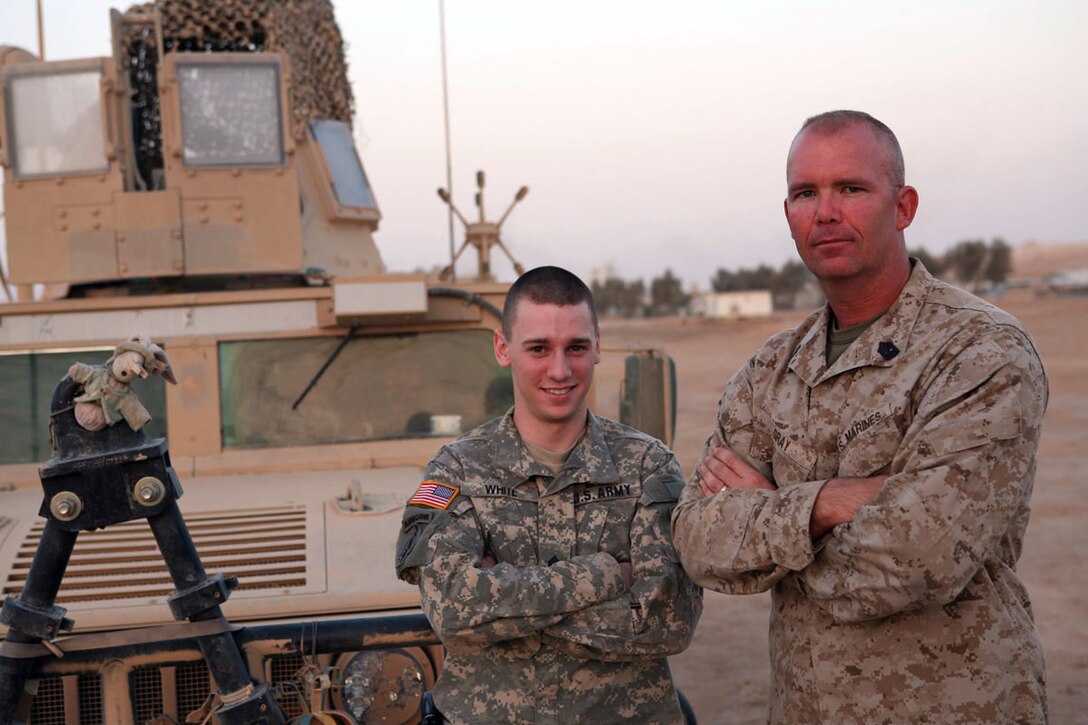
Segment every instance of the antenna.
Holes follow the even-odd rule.
[[[478,250],[478,264],[477,281],[494,281],[490,268],[491,247],[497,247],[503,251],[519,276],[524,273],[524,267],[514,259],[501,240],[501,227],[516,205],[526,197],[529,191],[528,186],[522,186],[516,193],[513,200],[498,222],[488,222],[485,217],[483,191],[485,184],[485,175],[482,170],[477,172],[476,179],[478,189],[475,195],[475,202],[479,212],[479,222],[469,223],[453,203],[449,191],[445,188],[440,188],[436,191],[441,200],[449,206],[451,217],[455,214],[465,228],[465,241],[452,257],[450,265],[443,269],[439,276],[443,281],[452,279],[457,260],[470,244]]]
[[[43,0],[37,0],[36,6],[37,12],[37,22],[39,59],[45,62],[44,24],[43,15]]]
[[[452,178],[451,137],[450,132],[448,82],[445,28],[444,0],[439,0],[440,30],[442,77],[446,163],[447,198],[443,200],[449,203],[448,194],[453,191]],[[455,265],[456,259],[454,252],[454,224],[453,219],[454,209],[451,203],[448,218],[449,250],[451,262],[448,268],[452,270]],[[450,273],[456,279],[454,271]]]

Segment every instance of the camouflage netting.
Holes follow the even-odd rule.
[[[161,17],[164,52],[278,51],[289,58],[291,81],[292,132],[298,139],[309,121],[318,117],[352,123],[353,97],[347,76],[342,37],[335,21],[331,0],[218,0],[214,3],[197,0],[158,0],[153,3],[132,6],[125,13],[127,19],[149,14],[156,9]],[[137,164],[144,179],[150,179],[152,169],[161,168],[161,138],[155,76],[158,61],[153,34],[147,25],[127,25],[122,44],[128,62],[133,92],[134,125],[137,139]]]
[[[351,122],[353,98],[347,75],[341,34],[335,21],[331,0],[265,0],[258,2],[243,0],[222,0],[212,3],[195,0],[159,0],[154,3],[130,8],[129,12],[148,12],[152,6],[158,10],[162,22],[165,51],[279,51],[289,58],[292,79],[291,98],[296,132],[313,118],[327,118]]]

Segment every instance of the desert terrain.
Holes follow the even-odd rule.
[[[1088,465],[1088,448],[1084,443],[1088,420],[1088,297],[1039,297],[1030,289],[1015,289],[992,301],[1020,318],[1036,341],[1049,376],[1050,395],[1025,547],[1018,569],[1032,596],[1037,624],[1046,650],[1050,716],[1053,723],[1088,723],[1088,502],[1080,486]],[[602,320],[602,343],[606,346],[634,345],[666,348],[676,361],[678,378],[678,413],[674,449],[686,474],[695,466],[714,421],[717,401],[726,379],[772,334],[797,323],[806,313],[793,311],[762,319],[714,322],[696,319]],[[769,677],[767,631],[770,595],[739,597],[706,592],[704,612],[691,648],[671,661],[677,681],[691,701],[701,723],[765,723]],[[598,408],[607,414],[612,400],[598,399]],[[614,389],[606,383],[597,390]]]

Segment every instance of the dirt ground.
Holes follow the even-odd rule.
[[[1032,596],[1037,624],[1046,650],[1050,716],[1053,723],[1088,723],[1088,502],[1081,487],[1088,467],[1088,340],[1084,335],[1088,318],[1088,298],[1037,298],[1027,290],[1012,290],[995,302],[1018,317],[1036,340],[1050,380],[1050,395],[1025,547],[1018,568]],[[606,346],[635,345],[666,348],[676,361],[678,377],[678,416],[674,449],[686,473],[691,471],[712,428],[718,397],[727,378],[772,334],[797,323],[805,314],[790,313],[759,320],[710,322],[692,319],[603,320],[602,343]],[[671,661],[676,679],[696,710],[700,723],[765,723],[769,677],[767,630],[770,595],[739,597],[707,592],[704,612],[691,648]],[[612,400],[598,400],[598,409],[607,414]],[[598,390],[613,390],[615,386],[604,384]]]

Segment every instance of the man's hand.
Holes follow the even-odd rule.
[[[497,565],[497,561],[493,555],[487,552],[482,558],[478,566],[483,569],[490,569]]]
[[[632,566],[631,562],[619,562],[619,564],[625,585],[625,591],[629,591],[632,583]]]
[[[718,447],[697,466],[699,486],[704,496],[710,496],[725,488],[747,488],[775,490],[775,486],[764,477],[741,457],[726,447]]]
[[[810,518],[810,532],[813,539],[817,539],[838,525],[852,521],[860,508],[874,502],[888,476],[877,476],[869,478],[853,478],[831,479],[822,487],[815,501]]]

